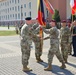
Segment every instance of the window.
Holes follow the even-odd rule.
[[[0,15],[0,19],[1,21],[1,17]]]
[[[6,16],[6,21],[7,19],[7,14]]]
[[[31,16],[31,10],[28,14],[28,16],[32,17]]]
[[[12,0],[12,3],[14,3],[14,0]]]
[[[18,19],[20,19],[20,13],[18,13]]]
[[[5,5],[6,7],[6,3],[5,1]]]
[[[16,0],[15,0],[15,4],[16,4]]]
[[[9,7],[8,9],[8,14],[9,12]]]
[[[15,11],[17,11],[17,7],[15,5]]]
[[[14,7],[12,7],[12,10],[14,10]]]
[[[15,19],[17,19],[17,14],[15,14]]]
[[[12,15],[10,15],[10,20],[12,17]]]
[[[10,4],[11,4],[11,0],[10,0]]]
[[[18,11],[20,11],[20,7],[18,5]]]
[[[31,2],[29,2],[29,9],[31,9]]]
[[[8,16],[8,21],[9,19],[9,14]]]
[[[26,4],[24,4],[24,8],[26,8]]]
[[[9,2],[7,2],[8,7],[9,6]]]
[[[24,14],[26,17],[26,12]]]
[[[31,18],[31,12],[30,10],[29,15]]]
[[[14,15],[13,13],[13,17],[14,19]]]
[[[19,2],[19,0],[18,0],[18,4]]]
[[[47,18],[48,16],[48,9],[47,11]]]
[[[11,12],[11,7],[10,10]]]

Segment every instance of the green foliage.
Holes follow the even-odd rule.
[[[0,31],[0,36],[5,36],[16,35],[16,31]]]
[[[53,18],[56,22],[60,22],[60,18],[59,11],[55,9],[55,13],[52,15],[52,20]]]

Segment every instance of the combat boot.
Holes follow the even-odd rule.
[[[36,57],[37,63],[42,62],[44,61],[39,57]]]
[[[26,66],[23,66],[23,70],[24,72],[31,71],[32,71],[32,69]]]
[[[64,59],[65,63],[67,63],[67,59]]]
[[[60,67],[61,69],[65,69],[66,67],[65,63],[63,61],[62,64]]]
[[[51,71],[52,69],[52,65],[47,65],[49,66],[43,69],[46,71]]]

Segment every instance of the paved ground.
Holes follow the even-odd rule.
[[[67,68],[64,70],[60,69],[59,66],[61,65],[59,61],[58,61],[56,57],[54,57],[53,62],[53,66],[52,64],[53,70],[51,71],[44,71],[44,67],[48,66],[47,65],[47,55],[49,47],[49,40],[44,41],[44,46],[42,58],[44,61],[43,63],[36,63],[34,51],[34,45],[33,43],[33,48],[31,50],[31,54],[29,62],[29,66],[34,70],[30,72],[23,72],[22,69],[21,58],[21,54],[20,45],[19,36],[5,36],[7,37],[1,36],[0,39],[0,75],[76,75],[76,57],[69,56],[68,60],[68,64],[66,64]]]

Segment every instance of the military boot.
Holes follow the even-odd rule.
[[[67,59],[65,59],[65,63],[67,63]]]
[[[42,62],[44,61],[39,57],[36,57],[37,63]]]
[[[65,69],[66,67],[65,63],[63,61],[62,64],[60,67],[61,69]]]
[[[49,66],[43,69],[46,71],[51,71],[52,69],[52,65],[47,65]]]
[[[26,66],[23,66],[23,70],[24,72],[31,71],[32,71],[32,69]]]

